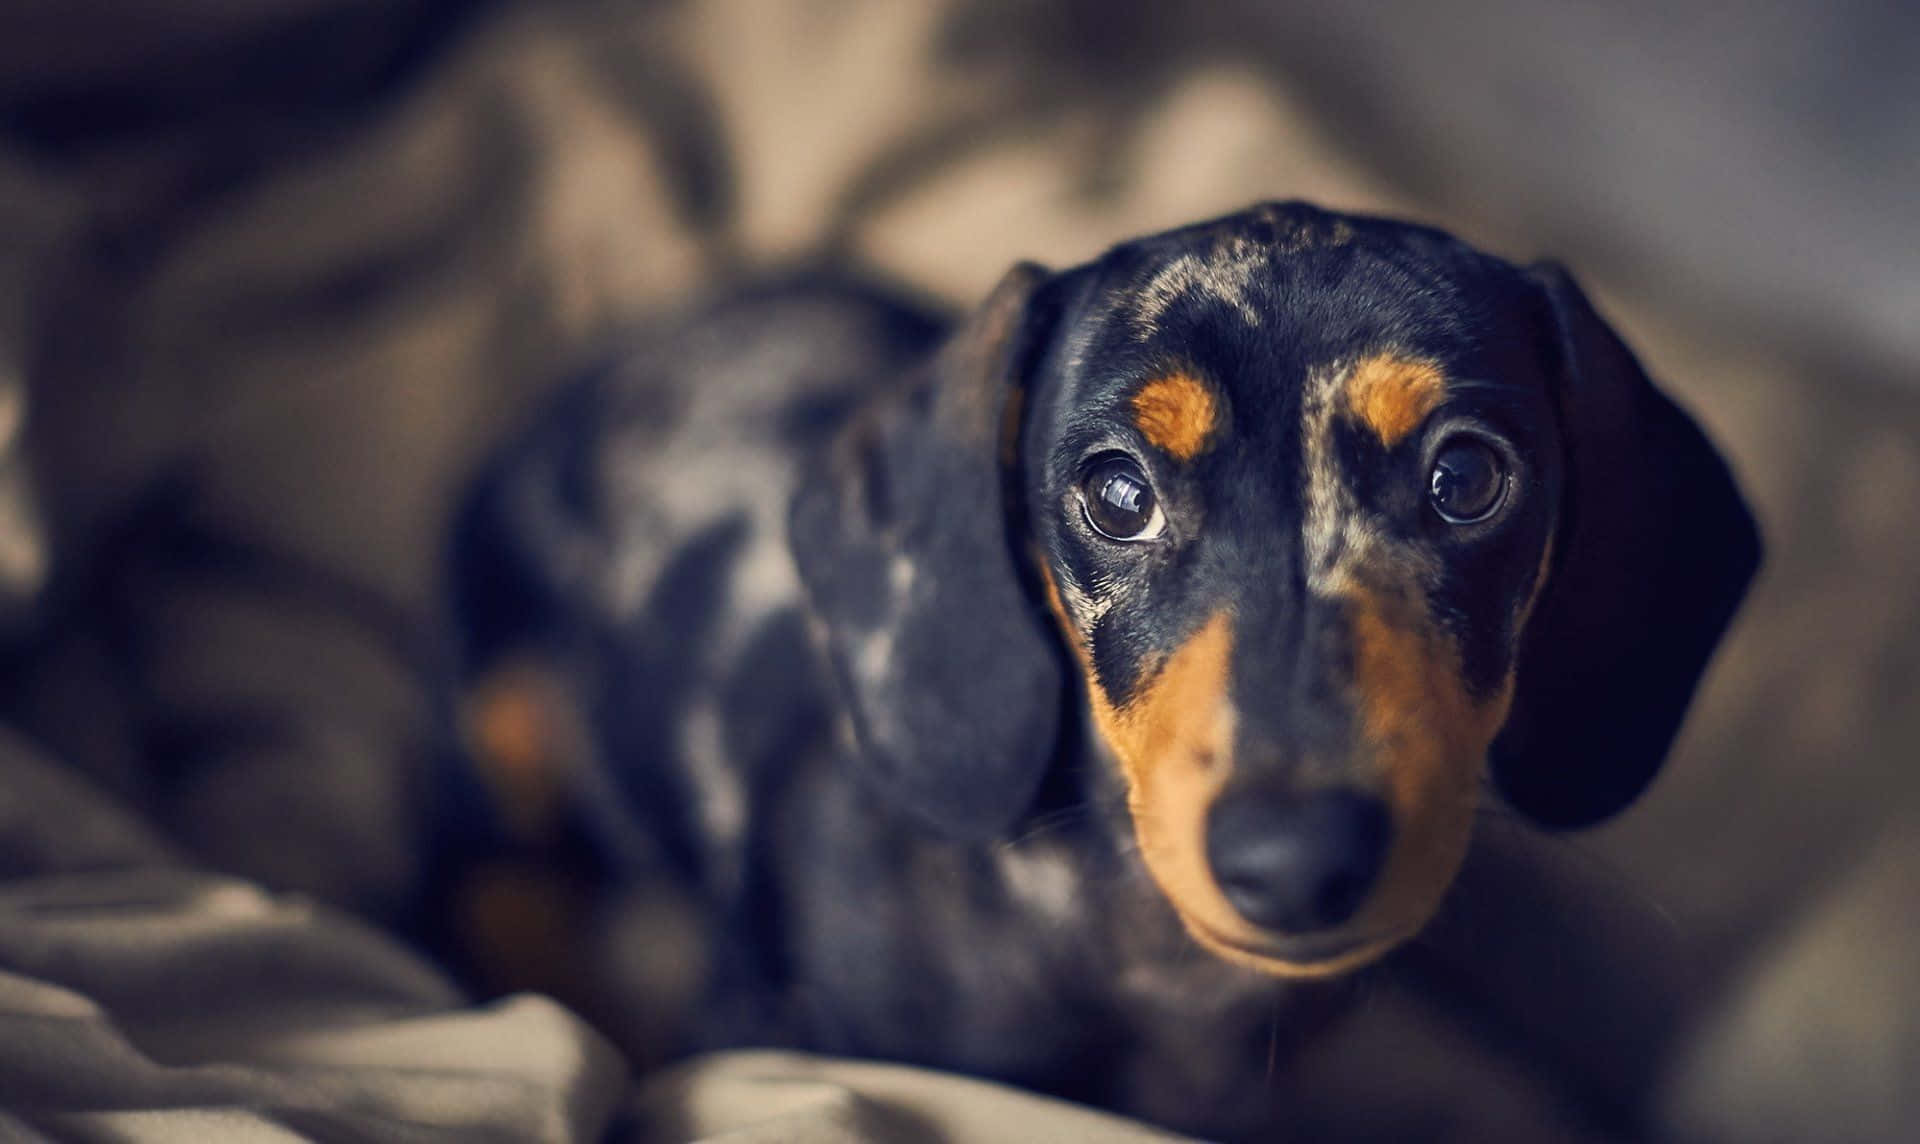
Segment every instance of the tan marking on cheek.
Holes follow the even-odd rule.
[[[1191,761],[1208,770],[1217,762],[1226,762],[1231,743],[1219,741],[1217,717],[1225,705],[1232,630],[1227,614],[1218,611],[1157,668],[1122,708],[1110,709],[1110,740],[1137,784],[1149,778],[1152,770],[1173,761]]]
[[[1185,462],[1199,453],[1216,429],[1217,407],[1214,397],[1205,385],[1189,375],[1176,373],[1150,381],[1135,394],[1131,401],[1135,425],[1152,445]]]
[[[1219,611],[1160,664],[1142,669],[1143,684],[1123,707],[1114,705],[1095,675],[1087,642],[1068,615],[1051,569],[1042,569],[1048,600],[1083,669],[1094,728],[1120,765],[1136,840],[1151,876],[1190,932],[1217,954],[1272,973],[1295,973],[1295,966],[1233,950],[1220,939],[1250,944],[1258,938],[1236,915],[1214,882],[1205,852],[1206,814],[1232,772],[1231,752],[1237,715],[1227,696],[1233,630],[1227,614]]]
[[[1396,844],[1378,888],[1356,923],[1370,930],[1409,933],[1431,917],[1463,861],[1472,829],[1486,749],[1505,720],[1511,697],[1511,677],[1493,697],[1477,701],[1466,689],[1456,649],[1419,603],[1404,596],[1359,586],[1346,594],[1354,657],[1353,687],[1362,751],[1379,762],[1396,827]]]
[[[1228,614],[1217,612],[1149,674],[1124,707],[1115,708],[1101,700],[1093,705],[1096,727],[1119,760],[1128,786],[1128,803],[1141,855],[1156,883],[1191,931],[1193,918],[1219,919],[1238,933],[1237,919],[1215,883],[1206,857],[1205,828],[1207,812],[1230,776],[1236,714],[1227,694],[1233,634]]]
[[[1420,605],[1368,588],[1356,588],[1348,595],[1355,652],[1355,685],[1361,708],[1363,733],[1373,742],[1404,744],[1413,739],[1430,740],[1437,750],[1490,739],[1505,711],[1498,703],[1476,703],[1465,688],[1456,651]]]
[[[1389,448],[1401,443],[1442,401],[1445,389],[1443,374],[1434,362],[1390,355],[1375,355],[1361,360],[1348,372],[1343,387],[1348,409]]]

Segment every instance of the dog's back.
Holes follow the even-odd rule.
[[[863,284],[808,277],[733,295],[624,343],[603,365],[563,387],[534,427],[492,462],[469,497],[455,529],[450,588],[466,686],[509,663],[556,674],[587,735],[564,748],[593,758],[566,760],[609,797],[579,806],[607,863],[624,873],[665,861],[675,877],[692,881],[736,876],[749,776],[819,733],[824,704],[795,690],[813,676],[786,532],[788,505],[799,468],[863,397],[929,351],[943,329],[938,316],[902,297]]]

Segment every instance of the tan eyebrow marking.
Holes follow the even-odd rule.
[[[1389,354],[1380,354],[1361,359],[1347,374],[1343,387],[1347,408],[1390,449],[1405,439],[1443,400],[1445,388],[1443,375],[1435,362]]]
[[[1210,390],[1188,373],[1174,373],[1151,380],[1134,395],[1131,402],[1136,426],[1152,445],[1185,462],[1200,452],[1216,429],[1217,405]]]

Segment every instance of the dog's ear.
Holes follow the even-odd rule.
[[[1025,529],[1013,471],[1027,364],[1038,339],[1035,294],[1047,276],[1039,266],[1018,265],[924,368],[862,412],[802,482],[790,517],[790,540],[812,613],[819,623],[867,777],[887,796],[947,835],[983,840],[1006,830],[1030,807],[1055,747],[1064,687],[1058,655],[1016,559]]]
[[[1649,784],[1671,746],[1701,674],[1760,562],[1761,540],[1728,468],[1693,421],[1654,387],[1633,356],[1562,268],[1545,263],[1529,270],[1546,294],[1560,356],[1557,403],[1567,465],[1552,571],[1522,641],[1511,717],[1491,748],[1492,773],[1510,803],[1544,825],[1562,829],[1589,824],[1621,810]]]

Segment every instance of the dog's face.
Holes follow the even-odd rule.
[[[1489,762],[1509,800],[1551,826],[1595,820],[1626,804],[1658,767],[1702,669],[1758,561],[1757,537],[1725,468],[1686,416],[1662,398],[1564,274],[1512,267],[1427,228],[1275,205],[1130,243],[1064,275],[1017,269],[925,373],[848,432],[794,508],[794,549],[846,692],[862,757],[881,785],[937,827],[984,838],[1013,826],[1053,758],[1058,713],[1082,695],[1105,761],[1119,770],[1139,855],[1189,933],[1217,955],[1273,974],[1322,975],[1366,962],[1416,931],[1438,907],[1465,854]]]
[[[1266,210],[1121,250],[1089,273],[1084,295],[1028,381],[1028,513],[1048,602],[1076,658],[1097,732],[1124,776],[1134,832],[1149,870],[1194,937],[1221,955],[1283,974],[1332,971],[1368,958],[1415,931],[1434,910],[1465,853],[1489,745],[1508,715],[1522,631],[1546,578],[1563,472],[1551,393],[1553,346],[1537,336],[1545,304],[1513,270],[1413,229]]]

